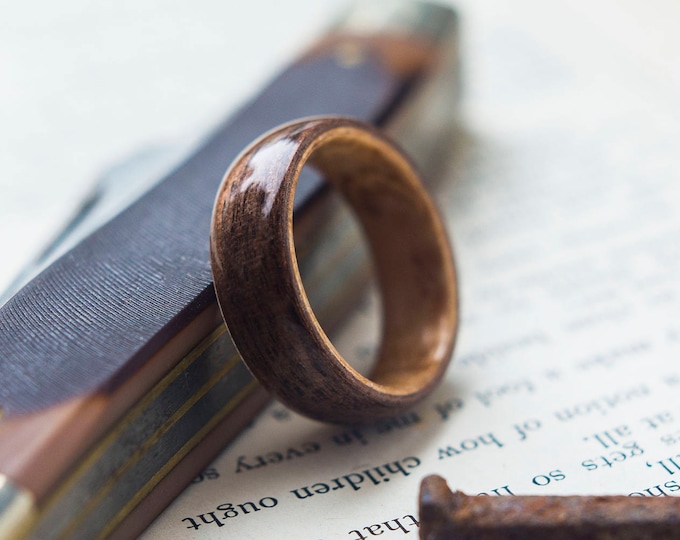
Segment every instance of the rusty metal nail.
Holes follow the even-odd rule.
[[[514,538],[569,539],[655,539],[680,538],[680,498],[670,497],[588,496],[470,496],[458,491],[452,493],[443,477],[434,475],[423,478],[420,489],[420,539],[425,540],[456,540],[461,539],[492,540]]]

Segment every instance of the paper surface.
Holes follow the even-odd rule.
[[[542,4],[537,2],[477,2],[462,5],[465,71],[464,122],[452,145],[446,176],[434,197],[444,210],[456,253],[460,279],[462,324],[452,366],[441,388],[411,412],[360,430],[313,423],[274,404],[188,488],[145,533],[144,540],[243,538],[355,539],[417,537],[417,493],[422,476],[441,473],[453,488],[490,495],[608,493],[660,496],[680,493],[680,172],[677,43],[670,30],[678,5],[656,1],[655,7],[599,2],[597,11],[584,2]],[[365,363],[375,346],[375,322],[368,301],[336,340],[341,350]]]

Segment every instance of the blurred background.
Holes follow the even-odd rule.
[[[312,0],[230,2],[205,0],[163,2],[152,0],[112,2],[72,0],[43,2],[0,2],[0,208],[0,291],[28,260],[34,257],[73,214],[103,171],[132,157],[165,150],[173,152],[194,140],[241,103],[287,61],[319,35],[346,3],[338,0],[320,2]],[[485,115],[496,115],[511,123],[531,122],[556,104],[545,96],[545,86],[581,85],[585,96],[595,80],[612,79],[601,105],[588,96],[583,107],[605,106],[610,109],[632,100],[637,108],[646,100],[655,102],[653,109],[677,120],[680,73],[675,55],[680,49],[676,25],[680,17],[680,4],[672,0],[657,0],[645,3],[613,0],[554,2],[519,0],[511,4],[494,0],[456,1],[463,20],[466,100],[462,111],[475,128]],[[522,107],[504,91],[523,91]],[[622,73],[630,84],[624,89],[618,82]],[[530,39],[543,39],[538,48]]]
[[[0,291],[28,260],[37,254],[75,212],[103,171],[132,158],[185,147],[226,116],[326,27],[342,4],[309,0],[229,2],[209,0],[165,2],[154,0],[116,2],[69,0],[64,2],[2,3],[0,22],[0,254]]]

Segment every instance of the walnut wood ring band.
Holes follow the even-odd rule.
[[[409,407],[428,394],[442,377],[450,358],[457,327],[457,295],[455,274],[449,242],[437,212],[408,159],[388,139],[373,128],[357,121],[338,117],[306,119],[285,125],[261,137],[242,153],[231,166],[218,193],[213,218],[211,237],[212,272],[221,311],[239,353],[261,384],[292,409],[315,419],[339,423],[367,422]],[[314,166],[349,202],[364,229],[374,260],[383,300],[383,334],[376,367],[369,379],[356,372],[336,351],[313,314],[301,281],[293,241],[292,220],[294,193],[299,173],[306,162]]]

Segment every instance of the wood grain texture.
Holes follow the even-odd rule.
[[[369,422],[409,407],[427,395],[440,380],[448,364],[455,339],[458,319],[456,280],[449,242],[441,221],[412,164],[393,143],[365,123],[338,117],[323,117],[294,122],[265,135],[247,149],[231,167],[218,194],[213,215],[211,251],[213,277],[221,311],[240,354],[259,381],[289,407],[315,419],[340,423]],[[339,355],[320,326],[308,302],[297,267],[292,224],[294,189],[303,166],[309,162],[345,197],[359,219],[371,247],[383,300],[383,334],[377,364],[370,378],[360,375]]]
[[[312,56],[290,66],[250,103],[216,130],[199,150],[138,201],[54,263],[0,308],[0,371],[4,377],[0,389],[0,405],[6,417],[30,413],[95,392],[110,393],[129,378],[169,340],[214,301],[209,262],[210,216],[216,190],[231,161],[256,137],[280,123],[311,114],[347,114],[371,121],[381,120],[403,90],[403,79],[390,73],[373,55],[352,68],[339,64],[334,54]],[[300,206],[307,203],[320,184],[313,175],[304,180],[305,197],[300,197]]]
[[[210,276],[208,235],[213,197],[226,168],[248,142],[276,124],[312,114],[348,114],[379,126],[392,125],[434,79],[443,66],[432,62],[442,52],[439,37],[416,29],[409,34],[399,34],[401,44],[431,42],[431,49],[418,47],[418,61],[405,68],[387,60],[385,55],[397,38],[384,35],[358,42],[355,34],[336,37],[287,67],[248,103],[217,128],[189,158],[166,176],[155,188],[51,266],[0,309],[0,374],[0,472],[35,496],[39,516],[30,538],[56,538],[65,531],[50,518],[77,497],[83,502],[65,507],[60,523],[82,517],[78,530],[101,530],[120,538],[138,533],[268,400],[266,393],[256,385],[222,421],[221,411],[207,406],[223,380],[202,397],[184,414],[188,401],[169,402],[165,416],[148,415],[156,421],[179,418],[156,445],[154,422],[129,439],[119,438],[135,454],[107,476],[94,458],[113,452],[109,443],[123,427],[132,434],[139,424],[126,422],[221,323]],[[325,192],[317,175],[307,173],[300,182],[295,207],[297,231],[321,232],[314,223],[325,214]],[[128,493],[138,482],[145,485],[128,500],[114,493]],[[167,448],[187,443],[164,464]],[[358,61],[347,62],[347,52],[359,49]],[[105,477],[104,486],[87,483]],[[99,519],[117,510],[113,520]],[[134,483],[126,475],[138,473]]]
[[[209,247],[210,214],[216,191],[228,165],[252,139],[281,122],[309,114],[334,113],[351,114],[375,123],[389,121],[408,84],[370,53],[360,65],[346,67],[329,50],[293,63],[257,96],[215,131],[198,150],[150,192],[51,266],[0,309],[0,370],[2,377],[0,391],[0,472],[31,491],[41,505],[79,459],[107,430],[169,370],[220,323],[210,272]],[[318,203],[320,180],[314,175],[306,175],[303,195],[296,202],[299,221],[305,222],[305,212]]]

